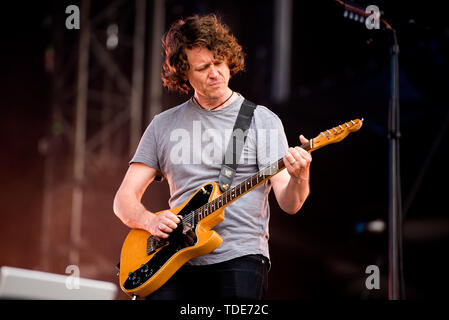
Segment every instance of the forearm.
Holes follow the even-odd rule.
[[[167,238],[170,232],[176,228],[180,222],[179,218],[169,210],[160,211],[155,214],[146,209],[141,202],[142,197],[149,184],[152,182],[157,173],[156,169],[150,167],[144,164],[134,163],[130,166],[120,187],[115,196],[113,204],[113,210],[117,217],[127,226],[134,229],[142,229],[157,237],[163,238]]]
[[[281,189],[277,198],[279,205],[281,209],[289,214],[294,214],[298,212],[304,203],[308,196],[310,192],[309,180],[297,179],[296,180],[290,177],[289,182]]]
[[[127,226],[131,228],[139,229],[148,230],[149,225],[151,220],[155,215],[144,207],[140,200],[135,197],[134,195],[121,192],[118,192],[114,199],[113,208],[114,212],[119,219]]]

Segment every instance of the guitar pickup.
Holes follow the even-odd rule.
[[[165,246],[168,242],[168,240],[166,239],[161,239],[154,236],[150,236],[147,240],[147,251],[146,249],[147,255],[149,255],[153,253],[159,248]]]

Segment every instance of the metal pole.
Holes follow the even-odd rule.
[[[130,114],[130,154],[133,154],[136,148],[142,133],[143,86],[144,74],[145,28],[146,6],[146,0],[136,0],[135,17],[134,44],[133,42],[133,62],[132,85],[131,91]]]
[[[89,40],[90,34],[89,24],[90,4],[90,0],[83,0],[81,7],[81,18],[79,52],[77,81],[76,116],[75,135],[74,158],[74,167],[73,172],[74,184],[72,196],[72,209],[70,229],[71,246],[69,259],[71,264],[78,265],[80,260],[79,250],[81,239],[82,211],[85,156],[86,122],[88,83]]]
[[[54,151],[52,147],[53,139],[48,138],[45,142],[47,144],[45,147],[44,178],[43,204],[42,213],[42,222],[40,262],[40,266],[44,271],[49,271],[50,265],[51,232],[52,231],[51,224],[51,216],[53,208],[52,204],[53,200],[53,185]]]
[[[165,0],[153,0],[153,20],[151,38],[151,62],[148,69],[149,75],[149,98],[147,104],[147,122],[149,123],[154,117],[156,115],[162,111],[162,92],[161,69],[162,62],[161,47],[161,39],[164,31],[165,23]]]
[[[399,66],[398,62],[399,48],[397,41],[395,30],[392,30],[393,40],[391,63],[391,99],[389,109],[388,134],[390,151],[389,154],[389,162],[390,166],[389,171],[389,267],[389,286],[388,291],[390,300],[397,300],[401,299],[402,275],[402,206],[400,180],[400,167],[399,150],[400,128],[399,95]]]
[[[279,0],[274,2],[274,43],[273,66],[273,76],[271,90],[271,96],[274,101],[278,103],[281,103],[287,100],[290,94],[291,45],[292,27],[293,4],[291,0]]]
[[[43,184],[42,217],[41,226],[41,237],[40,260],[40,268],[45,271],[50,271],[51,261],[50,263],[51,242],[52,228],[53,194],[53,187],[54,174],[53,174],[55,159],[54,136],[52,127],[50,136],[43,141],[44,144],[41,150],[45,157],[44,161]],[[63,77],[60,69],[59,56],[55,53],[61,48],[62,38],[61,28],[55,28],[54,26],[59,24],[56,18],[49,27],[52,29],[53,65],[53,69],[47,70],[51,75],[51,98],[49,102],[51,108],[52,122],[55,121],[57,113],[57,98],[61,83],[63,83]],[[56,10],[54,6],[52,12],[52,17],[57,16],[55,12]]]

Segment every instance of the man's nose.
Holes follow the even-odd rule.
[[[216,78],[219,74],[217,68],[216,69],[215,65],[211,65],[209,73],[209,77],[212,78]]]

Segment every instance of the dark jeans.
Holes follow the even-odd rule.
[[[147,297],[148,300],[199,300],[203,301],[208,300],[231,300],[235,299],[244,300],[260,300],[264,298],[267,288],[268,273],[269,263],[268,259],[261,255],[246,255],[225,262],[203,266],[195,266],[185,265],[178,270],[162,287]]]

